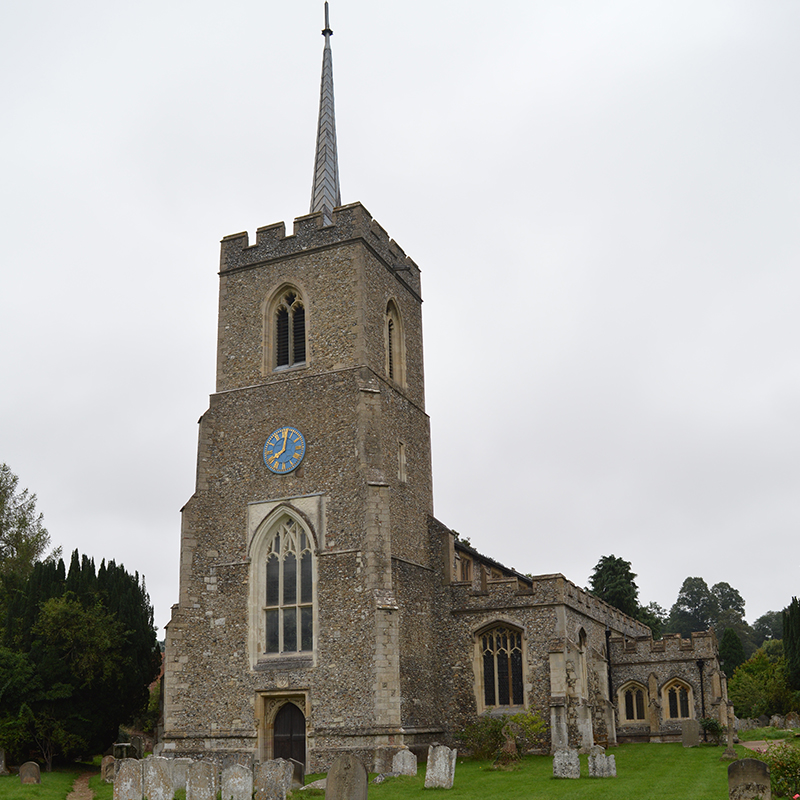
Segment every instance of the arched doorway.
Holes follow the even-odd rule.
[[[293,759],[305,765],[306,761],[305,722],[305,717],[303,713],[294,703],[288,702],[281,707],[275,717],[273,729],[273,758]]]

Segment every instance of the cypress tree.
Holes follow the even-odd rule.
[[[800,601],[797,597],[793,597],[789,605],[783,612],[783,643],[786,662],[786,676],[789,687],[795,690],[800,690]]]

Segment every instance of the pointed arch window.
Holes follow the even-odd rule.
[[[620,717],[623,723],[632,724],[642,722],[646,720],[646,711],[648,704],[648,690],[643,685],[636,682],[631,682],[620,688],[619,701],[619,709]]]
[[[673,720],[689,719],[692,718],[693,699],[691,687],[687,684],[680,680],[676,679],[665,686],[663,693],[664,708],[668,719]]]
[[[398,309],[393,300],[388,302],[385,317],[385,350],[386,354],[385,365],[386,375],[397,384],[405,387],[405,353],[403,329]]]
[[[479,644],[482,661],[483,702],[485,707],[504,706],[520,706],[524,705],[522,632],[509,626],[501,625],[482,632],[479,636]]]
[[[274,368],[288,367],[303,364],[306,360],[306,327],[305,310],[301,297],[297,291],[291,288],[283,291],[274,307]]]

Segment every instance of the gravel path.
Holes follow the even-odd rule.
[[[73,785],[72,792],[68,794],[66,800],[93,800],[94,794],[88,785],[89,779],[92,774],[87,772],[80,775],[75,781]]]

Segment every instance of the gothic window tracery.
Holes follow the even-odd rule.
[[[304,364],[306,360],[306,328],[305,309],[299,293],[290,288],[282,292],[279,299],[274,308],[274,367],[278,368]]]
[[[264,653],[269,654],[303,652],[313,650],[313,557],[311,541],[304,529],[293,518],[285,517],[275,528],[266,550],[263,615],[264,635]]]
[[[522,665],[522,631],[501,624],[481,633],[479,639],[482,658],[483,699],[485,707],[500,706],[519,706],[524,705]]]
[[[665,687],[663,691],[665,703],[664,704],[668,719],[688,719],[692,717],[692,697],[691,688],[682,681],[675,679]]]
[[[392,380],[402,386],[405,386],[405,359],[404,336],[399,312],[393,300],[388,302],[385,317],[385,345],[386,353],[385,368],[387,376]]]
[[[641,722],[646,719],[646,710],[648,705],[647,690],[643,685],[632,682],[620,688],[620,715],[624,723],[632,723]]]

